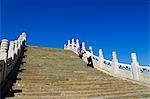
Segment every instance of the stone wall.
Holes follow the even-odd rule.
[[[116,77],[120,77],[118,78],[129,80],[136,83],[143,84],[150,87],[150,66],[141,66],[138,61],[137,58],[136,53],[131,53],[131,55],[132,63],[130,64],[119,63],[117,58],[117,54],[114,50],[114,52],[112,52],[112,60],[106,60],[103,55],[102,49],[99,49],[99,56],[94,55],[92,50],[92,53],[92,59],[94,67],[94,68],[98,68],[97,69],[106,73],[112,75]],[[70,50],[76,53],[77,54],[78,54],[78,50],[77,50],[79,47],[79,40],[74,41],[74,39],[70,40],[68,40],[68,43],[64,45],[64,49],[66,50]],[[82,49],[86,52],[84,55],[83,53],[83,58],[82,58],[86,63],[87,61],[87,56],[86,54],[87,52],[85,47],[85,43],[84,42],[80,43],[82,44]],[[93,50],[92,49],[91,45],[89,48],[89,49]]]
[[[26,33],[23,32],[19,37],[18,39],[14,41],[10,41],[10,42],[6,39],[2,39],[1,43],[0,52],[0,87],[5,84],[6,79],[10,73],[15,67],[17,63],[18,59],[19,58],[22,51],[23,47],[25,47],[26,37]]]

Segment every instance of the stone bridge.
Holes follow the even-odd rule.
[[[150,98],[150,88],[148,87],[149,83],[148,82],[149,78],[146,80],[140,81],[142,76],[146,78],[149,75],[146,73],[148,68],[144,67],[138,66],[138,70],[143,69],[139,74],[138,76],[134,76],[134,74],[127,74],[132,73],[137,70],[136,66],[139,65],[135,57],[135,54],[132,55],[133,61],[131,65],[118,63],[117,60],[116,54],[117,53],[113,52],[113,60],[111,61],[103,59],[102,50],[100,50],[100,55],[99,57],[92,55],[93,62],[95,68],[91,68],[86,66],[86,55],[85,53],[82,61],[76,54],[79,42],[78,39],[75,43],[73,39],[71,44],[69,40],[67,45],[65,45],[65,50],[61,49],[43,48],[30,46],[26,46],[26,34],[22,33],[17,40],[9,42],[6,39],[1,41],[0,58],[0,85],[1,91],[0,89],[1,94],[0,95],[1,99],[61,99],[114,99],[119,98],[117,99],[122,99],[131,98],[129,99]],[[83,42],[82,47],[85,51],[85,45]],[[136,68],[133,71],[133,66]],[[113,68],[117,65],[118,67]],[[92,47],[89,48],[92,49]]]

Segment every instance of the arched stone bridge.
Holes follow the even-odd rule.
[[[8,99],[92,99],[96,98],[101,99],[112,99],[116,98],[121,99],[131,98],[129,99],[144,98],[150,98],[150,88],[140,83],[131,82],[127,80],[118,78],[111,75],[108,75],[106,70],[110,71],[113,66],[114,61],[116,62],[116,57],[114,52],[114,60],[110,61],[104,59],[100,63],[100,57],[93,56],[94,68],[87,67],[85,62],[82,60],[74,53],[72,51],[76,52],[77,43],[71,44],[66,44],[70,46],[65,46],[65,49],[69,50],[58,49],[44,48],[29,46],[25,46],[26,36],[24,32],[15,43],[10,43],[8,48],[8,40],[2,40],[0,52],[1,54],[0,58],[2,62],[0,65],[1,70],[0,72],[1,82],[0,87],[2,88],[1,93],[1,99],[5,98]],[[96,65],[94,64],[103,64],[103,70],[101,69],[101,65]],[[132,68],[129,69],[129,70],[125,72],[131,72]],[[11,61],[5,61],[11,57]],[[121,64],[117,66],[120,70],[119,66],[125,66]],[[113,72],[115,75],[121,72]],[[102,55],[102,51],[100,51],[101,57]],[[84,56],[84,60],[86,61],[86,57]],[[134,62],[131,66],[136,64]],[[146,82],[145,84],[149,85]],[[96,67],[100,70],[96,69]],[[137,59],[132,59],[135,60]]]

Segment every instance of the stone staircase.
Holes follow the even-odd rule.
[[[26,52],[25,55],[26,56],[23,61],[24,64],[21,66],[20,71],[17,77],[17,79],[12,88],[13,90],[14,96],[10,97],[6,97],[6,99],[60,99],[84,99],[88,98],[93,99],[106,99],[104,98],[111,99],[133,99],[150,98],[150,88],[123,80],[113,77],[93,68],[87,67],[85,63],[80,59],[77,56],[77,55],[70,51],[66,51],[59,49],[52,49],[33,47],[28,47]]]

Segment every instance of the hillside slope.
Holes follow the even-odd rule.
[[[18,75],[18,80],[14,84],[13,88],[15,95],[14,97],[6,97],[9,99],[49,99],[53,98],[58,99],[67,99],[92,98],[96,99],[113,98],[123,99],[121,98],[130,98],[134,99],[139,98],[146,98],[150,97],[150,89],[144,86],[139,85],[113,77],[95,69],[89,67],[87,68],[86,64],[82,60],[77,57],[77,55],[70,51],[66,51],[59,49],[53,49],[34,47],[27,47],[27,51],[25,54],[26,56],[23,61],[24,64],[21,66],[20,71],[21,71]]]

